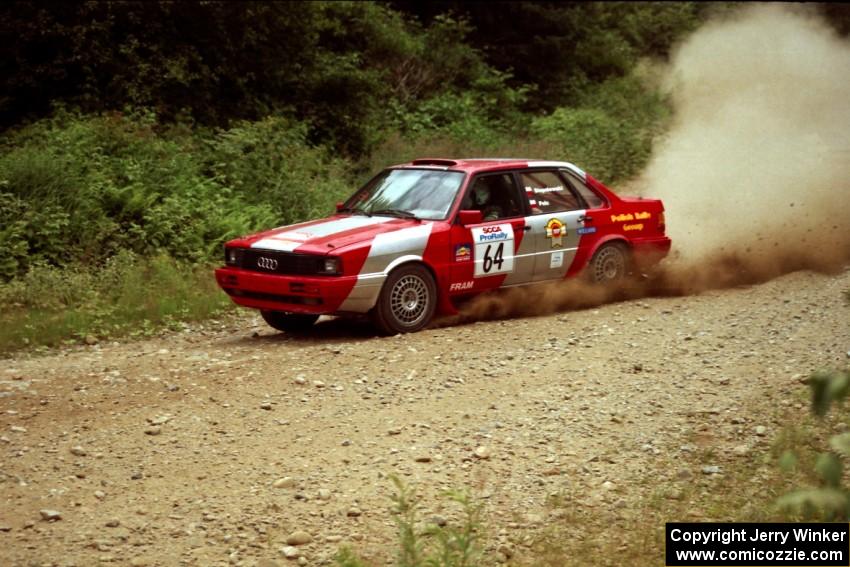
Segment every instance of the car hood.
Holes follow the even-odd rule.
[[[346,246],[372,240],[379,234],[420,225],[422,221],[383,216],[343,215],[337,215],[323,219],[281,227],[239,239],[238,245],[252,248],[290,252],[328,254]]]

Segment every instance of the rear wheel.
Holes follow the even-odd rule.
[[[266,323],[277,330],[287,332],[303,332],[310,328],[318,319],[320,315],[304,314],[300,314],[287,312],[266,310],[261,310],[261,314]]]
[[[436,307],[436,285],[433,277],[427,268],[418,264],[409,264],[392,271],[383,286],[376,305],[372,312],[372,320],[383,333],[390,334],[415,332],[426,326],[432,318]]]
[[[588,271],[588,275],[590,280],[595,283],[608,283],[623,280],[629,272],[630,268],[630,260],[628,251],[624,245],[613,243],[604,245],[595,253],[589,264]]]

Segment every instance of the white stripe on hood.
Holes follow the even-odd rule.
[[[287,252],[291,252],[296,248],[311,239],[324,237],[354,229],[366,227],[391,221],[394,217],[376,217],[352,216],[346,218],[333,220],[283,232],[260,240],[251,245],[252,248],[257,248]]]

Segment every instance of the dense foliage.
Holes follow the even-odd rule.
[[[305,142],[305,127],[273,116],[251,123],[236,123],[230,130],[185,132],[175,131],[157,132],[152,115],[126,116],[119,114],[88,116],[61,112],[6,137],[0,159],[0,245],[6,252],[0,263],[0,276],[10,277],[25,273],[33,264],[44,263],[61,266],[78,263],[99,265],[122,249],[148,256],[163,251],[178,260],[204,261],[218,254],[221,242],[260,227],[291,222],[329,210],[334,200],[345,193],[341,164]]]
[[[375,168],[422,153],[513,154],[525,143],[545,157],[569,157],[608,181],[637,173],[667,113],[666,105],[636,70],[640,56],[663,56],[676,38],[694,28],[701,9],[689,3],[639,5],[506,3],[494,10],[484,4],[389,4],[369,2],[241,3],[191,2],[101,2],[67,3],[13,2],[0,6],[1,66],[7,84],[0,105],[4,133],[0,141],[0,243],[7,252],[0,262],[0,278],[22,277],[34,266],[100,265],[122,249],[144,256],[162,252],[178,260],[197,262],[214,258],[222,241],[257,228],[322,214]],[[511,27],[493,18],[510,14]]]
[[[637,174],[648,158],[653,138],[663,129],[670,110],[651,80],[654,61],[663,60],[677,41],[724,5],[695,3],[415,2],[93,2],[16,1],[0,4],[0,70],[4,83],[0,104],[0,244],[6,253],[0,259],[0,277],[6,295],[37,272],[100,270],[121,251],[132,255],[142,272],[144,259],[161,256],[192,265],[216,259],[222,242],[238,234],[323,214],[379,167],[423,155],[508,155],[572,160],[608,183]],[[847,12],[833,8],[831,14],[840,30]],[[10,303],[27,310],[27,300]]]

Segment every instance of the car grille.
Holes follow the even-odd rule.
[[[297,305],[323,305],[323,299],[318,297],[310,297],[290,295],[284,295],[249,291],[232,288],[224,288],[225,292],[232,296],[268,301],[272,301],[281,303]]]
[[[268,273],[306,275],[322,275],[324,260],[323,256],[290,253],[258,249],[244,249],[241,261],[241,268],[247,270]]]

